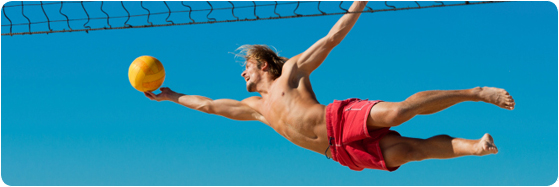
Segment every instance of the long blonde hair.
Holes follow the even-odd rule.
[[[246,60],[243,65],[245,65],[247,60],[253,59],[257,61],[257,67],[260,68],[264,61],[268,63],[268,70],[274,77],[274,79],[279,77],[281,74],[282,68],[284,64],[289,58],[279,56],[279,54],[266,45],[251,45],[247,44],[240,47],[235,51],[241,51],[235,55],[238,57],[242,57]]]

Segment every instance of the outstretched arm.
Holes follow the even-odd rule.
[[[231,119],[238,120],[257,120],[267,124],[267,123],[263,116],[251,107],[256,102],[256,98],[253,97],[240,101],[229,99],[223,99],[213,100],[209,98],[201,96],[181,94],[173,91],[165,87],[161,87],[161,94],[155,94],[151,92],[144,92],[146,96],[152,100],[161,101],[171,101],[189,108],[210,114],[214,114],[223,116]]]
[[[299,69],[309,74],[317,68],[326,58],[332,49],[336,46],[342,41],[352,28],[358,19],[361,13],[350,13],[342,16],[326,36],[318,41],[303,53],[297,56],[298,58],[297,62]],[[355,1],[352,5],[349,10],[351,12],[361,12],[365,7],[368,1]]]

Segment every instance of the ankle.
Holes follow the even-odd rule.
[[[469,92],[470,97],[471,95],[472,101],[482,101],[481,93],[483,89],[482,87],[476,87],[468,90]]]

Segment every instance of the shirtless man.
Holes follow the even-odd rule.
[[[323,154],[354,170],[361,170],[367,168],[393,171],[407,162],[435,158],[440,159],[471,155],[497,154],[497,149],[491,136],[487,134],[477,140],[470,140],[441,135],[425,139],[402,137],[399,133],[389,130],[390,127],[397,126],[418,115],[433,114],[463,101],[481,101],[492,104],[511,111],[515,104],[511,96],[503,89],[488,87],[448,91],[426,91],[417,93],[401,102],[370,101],[355,99],[336,101],[326,106],[319,103],[312,89],[309,77],[313,70],[319,67],[333,48],[341,42],[356,22],[361,13],[344,14],[326,36],[302,53],[289,59],[280,57],[266,46],[256,45],[245,45],[240,48],[246,60],[246,68],[241,75],[246,81],[246,87],[249,92],[258,92],[262,97],[253,96],[240,101],[225,99],[213,100],[207,97],[177,93],[168,88],[161,88],[161,93],[144,92],[148,98],[158,101],[171,101],[202,112],[219,115],[236,120],[256,120],[268,125],[281,135],[298,146]],[[368,2],[354,2],[348,11],[359,12],[363,10]]]

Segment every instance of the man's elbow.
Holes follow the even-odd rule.
[[[214,114],[216,113],[214,107],[212,105],[212,101],[204,101],[203,103],[196,108],[196,110],[206,113],[210,114]]]
[[[324,39],[325,39],[325,46],[330,48],[334,48],[336,46],[340,44],[343,39],[343,35],[342,37],[341,34],[337,33],[327,35]]]

